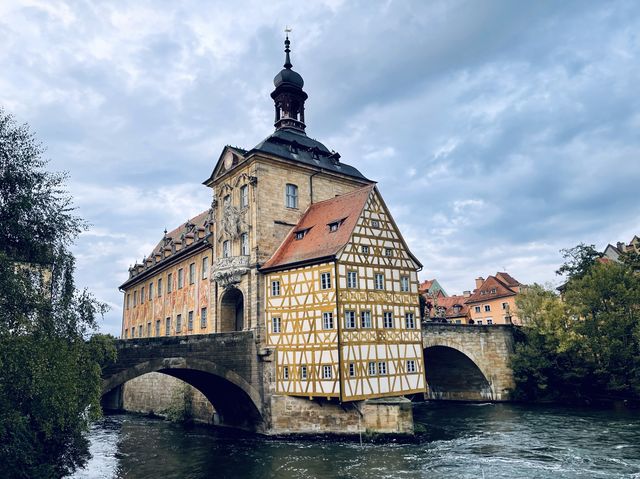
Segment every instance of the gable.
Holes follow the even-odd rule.
[[[479,288],[477,288],[471,296],[467,299],[466,303],[483,302],[492,300],[497,298],[516,295],[517,293],[504,283],[494,276],[489,276],[482,284]]]
[[[213,182],[218,178],[234,168],[245,160],[244,154],[247,152],[239,147],[232,147],[227,145],[223,149],[209,178],[202,183],[207,186],[212,186]]]

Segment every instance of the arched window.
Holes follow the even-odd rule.
[[[289,208],[298,208],[298,187],[293,184],[286,184],[286,200],[285,205]]]

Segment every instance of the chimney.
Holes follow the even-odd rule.
[[[469,290],[465,290],[463,293],[463,295],[466,299],[467,298],[471,296],[471,292]]]
[[[483,277],[477,277],[475,281],[476,289],[479,289],[483,283],[485,281]]]

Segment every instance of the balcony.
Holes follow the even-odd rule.
[[[221,258],[214,262],[212,269],[211,279],[217,283],[222,289],[232,285],[240,282],[242,275],[249,271],[249,256],[233,256],[231,257]]]

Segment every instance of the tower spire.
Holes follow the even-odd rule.
[[[285,50],[286,55],[285,59],[284,68],[289,69],[291,69],[292,65],[291,61],[290,60],[290,41],[288,35],[292,30],[288,27],[286,27],[285,30],[286,36],[284,44],[285,44]]]

